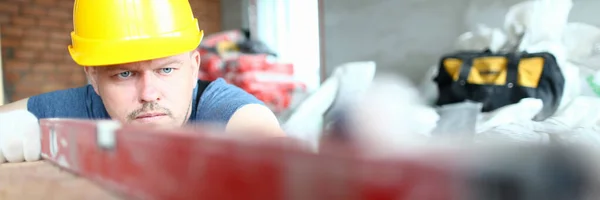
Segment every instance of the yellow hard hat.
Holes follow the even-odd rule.
[[[128,63],[171,56],[194,50],[201,42],[203,34],[198,25],[198,20],[194,17],[188,0],[75,0],[73,18],[74,30],[71,34],[72,43],[68,48],[71,56],[76,63],[82,66],[101,66]]]

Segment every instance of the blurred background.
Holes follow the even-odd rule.
[[[439,56],[449,50],[457,37],[480,22],[492,26],[501,25],[509,7],[521,1],[517,0],[456,0],[452,1],[436,0],[405,1],[395,0],[305,0],[301,1],[283,0],[278,1],[264,0],[190,0],[201,27],[208,34],[243,28],[249,29],[253,26],[256,36],[284,60],[295,64],[296,75],[312,89],[316,88],[321,80],[332,72],[337,65],[356,60],[374,60],[377,64],[379,73],[392,73],[403,74],[415,81],[420,80],[431,64],[435,63]],[[69,34],[72,29],[73,0],[0,0],[0,24],[2,43],[2,66],[5,100],[9,102],[40,93],[83,85],[86,81],[81,69],[77,68],[69,56],[66,47],[70,42]],[[592,0],[576,0],[570,16],[571,21],[580,21],[600,26],[600,18],[594,17],[600,2]]]
[[[222,77],[248,91],[267,103],[284,121],[289,117],[290,111],[305,102],[306,98],[321,88],[323,81],[332,76],[336,69],[348,63],[359,62],[372,62],[377,68],[356,73],[367,75],[374,71],[375,75],[390,74],[406,77],[413,85],[432,80],[425,73],[436,65],[442,56],[455,50],[457,38],[467,32],[482,34],[481,24],[491,28],[501,28],[505,25],[506,15],[511,6],[524,1],[516,0],[372,0],[368,1],[358,0],[190,0],[193,11],[205,33],[205,38],[199,48],[203,58],[201,78],[211,80]],[[88,84],[83,72],[71,59],[67,50],[72,29],[73,0],[0,0],[0,23],[2,82],[1,100],[7,103],[38,94]],[[600,25],[600,18],[595,17],[600,2],[592,0],[573,0],[573,6],[569,14],[568,22],[583,22],[593,26]],[[330,108],[334,103],[324,106]]]
[[[431,139],[450,135],[473,139],[474,143],[506,141],[531,144],[586,144],[597,148],[600,144],[600,19],[597,15],[600,5],[597,0],[295,0],[189,0],[205,36],[198,49],[202,57],[199,79],[210,80],[221,78],[243,89],[266,103],[279,118],[289,136],[308,142],[315,150],[331,145],[323,141],[352,141],[371,154],[396,155],[420,144],[430,144]],[[72,29],[73,0],[0,0],[0,28],[1,48],[0,105],[46,92],[87,85],[83,70],[74,63],[67,50]],[[544,186],[545,190],[538,190],[538,177],[555,177],[557,167],[542,171],[535,165],[511,166],[505,168],[520,173],[508,174],[519,180],[532,180],[530,191],[543,192],[543,196],[530,195],[527,199],[574,199],[578,198],[559,198],[556,194],[564,191]],[[524,150],[513,149],[518,159],[506,163],[545,162],[539,155],[554,153],[545,149],[521,157]],[[522,64],[532,56],[544,62],[529,65]],[[452,55],[457,64],[446,64],[445,55]],[[569,182],[561,182],[552,186],[578,186]],[[568,155],[553,163],[569,163]],[[417,156],[437,163],[437,157]],[[507,74],[515,75],[513,82],[508,81]],[[494,169],[493,164],[480,169]],[[529,182],[522,187],[529,191]],[[493,154],[484,158],[496,159]],[[537,170],[542,174],[528,173]]]

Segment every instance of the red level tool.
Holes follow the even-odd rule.
[[[402,161],[367,161],[348,156],[328,154],[318,155],[285,145],[277,145],[271,142],[261,143],[229,139],[190,130],[159,130],[142,127],[119,127],[107,121],[97,121],[46,119],[40,121],[42,133],[42,157],[78,175],[92,180],[126,198],[154,200],[201,199],[226,199],[277,200],[281,199],[316,200],[352,199],[399,200],[407,199],[434,200],[458,199],[455,186],[448,170],[434,165],[407,159]]]

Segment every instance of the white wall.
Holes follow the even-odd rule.
[[[257,17],[256,15],[257,30],[255,34],[259,40],[263,41],[270,48],[278,53],[278,59],[283,62],[289,62],[294,63],[295,77],[306,84],[309,90],[315,90],[320,84],[320,60],[318,16],[318,0],[256,0]],[[248,6],[251,4],[249,0],[221,0],[222,25],[222,29],[227,30],[241,28],[249,28],[249,23]]]
[[[294,64],[294,74],[296,78],[306,84],[308,91],[316,90],[320,84],[320,60],[318,14],[318,0],[257,0],[257,33],[258,39],[264,42],[278,54],[278,59],[283,62],[290,62]]]
[[[334,66],[350,61],[363,60],[375,60],[378,65],[378,73],[398,73],[403,74],[414,80],[420,80],[428,68],[437,63],[438,57],[448,51],[458,36],[479,22],[498,26],[502,24],[504,16],[510,6],[522,0],[368,0],[323,0],[325,13],[325,55],[327,70],[330,74]],[[600,0],[574,0],[574,7],[571,13],[570,21],[581,21],[600,26],[600,17],[596,14],[600,8]]]

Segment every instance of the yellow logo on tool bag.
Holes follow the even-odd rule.
[[[473,59],[472,67],[467,78],[467,82],[471,84],[486,85],[506,85],[507,72],[508,66],[508,60],[506,57],[498,56],[490,56],[486,57],[482,57]],[[537,88],[540,80],[544,65],[544,59],[540,57],[534,57],[532,58],[522,58],[519,63],[517,75],[518,85],[525,87]],[[444,68],[452,77],[454,81],[458,80],[463,61],[457,58],[448,58],[443,61]]]

